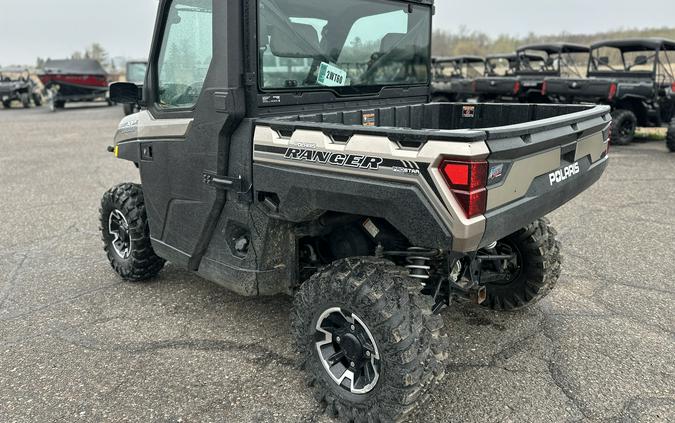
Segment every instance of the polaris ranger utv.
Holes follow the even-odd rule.
[[[0,99],[4,108],[8,109],[12,107],[12,102],[17,101],[25,108],[30,108],[33,103],[37,107],[42,106],[42,96],[38,87],[31,77],[30,72],[26,69],[6,68],[0,70]]]
[[[459,56],[448,58],[436,58],[432,59],[433,68],[432,101],[437,102],[460,102],[465,101],[474,96],[474,79],[485,75],[485,58],[474,56]]]
[[[330,413],[345,421],[391,421],[403,419],[443,377],[448,350],[440,311],[454,300],[465,300],[498,310],[515,310],[535,303],[554,287],[560,274],[560,244],[545,217],[599,180],[608,163],[607,144],[610,115],[607,106],[522,105],[430,103],[432,0],[161,0],[143,95],[134,83],[116,83],[110,88],[113,100],[122,103],[142,103],[144,110],[121,120],[111,152],[139,167],[142,185],[124,183],[104,194],[100,214],[103,243],[112,268],[125,280],[140,281],[157,276],[167,260],[244,296],[293,295],[292,332],[310,385]]]
[[[576,77],[570,78],[548,78],[543,91],[548,95],[556,97],[562,102],[579,103],[607,104],[612,107],[613,123],[611,133],[612,144],[625,145],[632,143],[637,126],[659,126],[670,123],[675,113],[675,41],[659,39],[633,39],[601,42],[593,45],[588,63],[588,79]],[[674,144],[670,151],[675,150]]]
[[[484,101],[492,101],[497,100],[530,103],[550,103],[550,99],[542,93],[542,88],[545,78],[553,76],[570,76],[583,77],[589,51],[588,47],[580,45],[565,43],[553,43],[555,44],[534,45],[521,47],[516,54],[516,70],[509,76],[489,76],[482,78],[477,78],[475,82],[475,90],[480,99]]]

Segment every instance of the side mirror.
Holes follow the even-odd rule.
[[[121,104],[140,104],[142,100],[142,88],[133,83],[127,82],[117,82],[110,85],[110,101]]]

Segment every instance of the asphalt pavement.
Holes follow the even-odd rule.
[[[98,228],[98,207],[102,193],[116,183],[139,180],[134,164],[116,160],[105,150],[122,115],[121,107],[82,107],[51,113],[47,108],[0,110],[0,422],[331,422],[312,397],[295,362],[289,330],[290,298],[243,298],[168,264],[156,280],[146,284],[122,283],[105,260]],[[641,142],[627,148],[612,147],[610,169],[598,184],[550,217],[563,244],[564,269],[558,288],[537,306],[524,312],[499,314],[468,305],[455,305],[443,315],[451,348],[446,380],[429,401],[413,415],[412,422],[673,422],[675,413],[675,154],[669,154],[663,142]]]

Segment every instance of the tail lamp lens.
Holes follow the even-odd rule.
[[[671,90],[675,93],[675,82],[673,82],[671,86]]]
[[[513,92],[514,94],[518,94],[519,93],[521,89],[521,85],[520,81],[516,81],[513,88]]]
[[[613,100],[617,93],[617,84],[615,83],[611,83],[608,96],[608,100]]]
[[[466,215],[470,219],[485,213],[487,204],[487,189],[486,191],[488,164],[484,161],[472,161],[472,162],[452,160],[447,160],[442,163],[441,169],[449,188],[457,200],[460,204]]]
[[[541,93],[544,96],[546,96],[548,89],[548,82],[546,81],[545,80],[542,86]]]

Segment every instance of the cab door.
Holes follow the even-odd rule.
[[[243,112],[243,103],[235,100],[241,92],[238,64],[242,62],[239,56],[230,57],[228,25],[214,25],[214,22],[228,22],[227,17],[239,12],[237,2],[224,2],[212,0],[161,0],[159,8],[144,95],[148,108],[144,119],[139,119],[141,158],[139,165],[153,246],[160,256],[191,270],[197,270],[226,199],[225,192],[205,183],[206,175],[226,177],[230,137]]]

